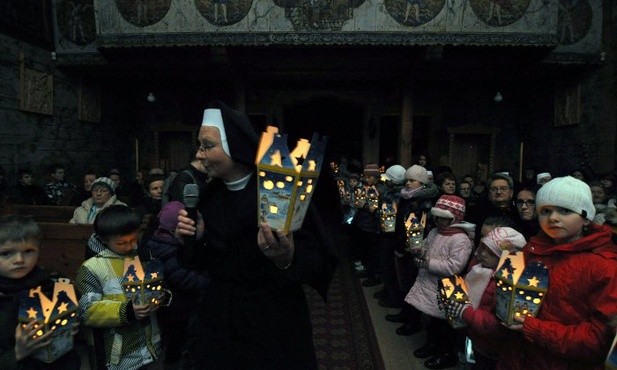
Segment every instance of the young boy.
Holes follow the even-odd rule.
[[[595,211],[589,186],[580,180],[569,176],[553,179],[541,187],[536,198],[536,207],[542,233],[532,238],[524,248],[525,262],[540,261],[548,268],[549,274],[548,290],[537,317],[519,317],[518,323],[509,327],[508,345],[500,357],[497,369],[602,369],[614,334],[609,325],[610,320],[617,314],[617,249],[611,241],[611,232],[609,227],[592,223]],[[494,332],[487,332],[488,336],[499,334]],[[497,330],[508,330],[504,327]]]
[[[51,331],[35,338],[34,320],[30,322],[25,329],[18,325],[18,304],[16,293],[43,285],[43,291],[46,285],[52,283],[47,273],[37,266],[40,246],[42,238],[41,230],[32,218],[16,215],[1,217],[0,223],[0,368],[9,370],[18,369],[30,370],[47,369],[77,370],[80,366],[79,357],[73,349],[53,363],[44,363],[30,357],[33,353],[49,344]],[[78,331],[75,324],[73,335]]]
[[[132,263],[136,258],[138,234],[141,221],[135,212],[125,206],[115,205],[104,209],[97,215],[94,224],[94,230],[105,247],[100,253],[84,262],[78,271],[76,284],[80,297],[80,313],[83,324],[90,329],[89,342],[92,352],[90,357],[92,369],[113,369],[124,370],[139,369],[156,360],[161,351],[161,342],[155,312],[158,308],[156,304],[138,303],[136,299],[130,300],[126,297],[121,283],[124,273],[125,260]],[[142,260],[144,270],[146,261]]]

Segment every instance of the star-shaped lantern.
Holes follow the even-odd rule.
[[[124,260],[124,275],[121,283],[125,296],[129,299],[135,298],[139,304],[143,304],[147,302],[152,303],[158,303],[163,296],[163,267],[160,261],[156,259],[152,259],[146,263],[144,267],[138,256],[131,257],[127,256]]]
[[[23,329],[32,321],[37,321],[33,326],[36,330],[34,336],[39,337],[51,331],[50,344],[35,351],[31,357],[49,363],[54,361],[65,354],[73,348],[72,324],[77,321],[78,302],[73,285],[69,279],[58,279],[49,284],[25,291],[18,294],[19,308],[17,317]]]
[[[511,252],[503,251],[495,275],[497,287],[496,294],[497,298],[496,315],[506,324],[511,325],[515,323],[514,318],[521,316],[536,316],[540,308],[547,290],[549,277],[548,270],[540,261],[532,261],[525,264],[524,255],[522,251]]]
[[[326,138],[321,139],[315,134],[310,142],[305,139],[299,139],[294,149],[290,152],[287,143],[287,134],[280,135],[277,127],[269,126],[261,136],[255,162],[258,169],[258,223],[267,222],[271,228],[285,232],[294,231],[300,229],[305,216],[320,173],[327,140]]]

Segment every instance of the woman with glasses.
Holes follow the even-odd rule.
[[[92,196],[84,201],[82,203],[79,207],[75,209],[73,217],[69,222],[71,223],[86,224],[93,224],[96,215],[103,209],[113,205],[126,205],[126,204],[118,200],[115,193],[115,187],[113,181],[107,177],[99,177],[93,183],[91,189]]]
[[[539,227],[535,205],[535,192],[528,188],[524,187],[517,192],[515,203],[518,214],[518,228],[528,241],[531,236],[535,236],[539,232]]]

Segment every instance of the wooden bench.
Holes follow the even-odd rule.
[[[2,215],[15,214],[32,216],[38,222],[68,223],[73,216],[74,211],[78,207],[72,206],[60,206],[38,205],[29,205],[5,204],[0,212]]]
[[[77,270],[81,265],[85,258],[85,250],[87,242],[93,231],[92,225],[82,224],[57,223],[49,222],[38,222],[44,237],[41,247],[39,259],[39,265],[43,268],[50,272],[56,272],[73,280],[75,279]]]

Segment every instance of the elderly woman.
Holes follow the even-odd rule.
[[[198,369],[317,369],[308,308],[302,284],[311,285],[324,296],[337,263],[332,253],[333,247],[316,212],[310,208],[301,230],[292,235],[271,229],[267,223],[258,224],[257,179],[255,161],[258,137],[246,115],[232,109],[220,102],[215,102],[204,113],[204,119],[198,135],[199,147],[197,155],[211,179],[198,206],[201,217],[197,217],[197,228],[186,211],[181,209],[176,234],[185,238],[184,250],[179,251],[181,258],[191,252],[189,235],[197,237],[190,257],[181,259],[195,264],[197,268],[208,272],[210,282],[205,290],[201,291],[196,316],[189,329],[192,335],[190,352]]]
[[[69,222],[71,223],[84,224],[93,224],[96,215],[103,209],[113,205],[127,205],[116,198],[114,184],[112,180],[106,177],[99,177],[92,183],[91,192],[92,196],[81,203],[83,204],[75,209],[73,217]]]

